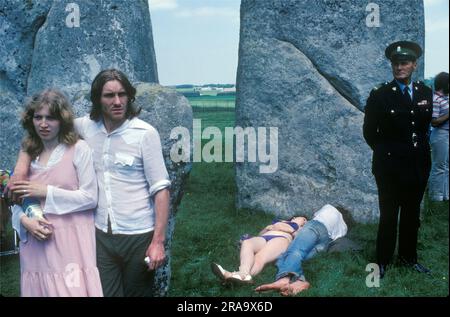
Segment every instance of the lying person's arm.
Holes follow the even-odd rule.
[[[296,231],[291,225],[285,222],[278,222],[273,225],[273,229],[271,230],[281,231],[292,234]]]

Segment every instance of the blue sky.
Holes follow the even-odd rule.
[[[239,32],[239,16],[240,0],[149,0],[160,83],[163,85],[221,83],[235,83],[238,58]],[[449,70],[449,4],[447,0],[424,0],[425,6],[426,33],[425,56],[425,78],[431,77],[440,72]]]

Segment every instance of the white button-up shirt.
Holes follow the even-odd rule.
[[[155,221],[153,195],[171,184],[164,162],[159,134],[151,125],[137,118],[127,120],[118,128],[110,133],[107,132],[102,121],[96,122],[86,116],[75,120],[75,127],[77,131],[93,149],[94,165],[97,176],[99,189],[99,198],[98,205],[95,215],[95,225],[99,229],[107,233],[109,216],[112,232],[116,234],[140,234],[154,230]]]
[[[324,224],[327,229],[329,236],[333,241],[337,239],[346,235],[347,231],[347,226],[343,219],[342,214],[334,207],[328,204],[324,206],[314,214],[313,219],[319,221]]]

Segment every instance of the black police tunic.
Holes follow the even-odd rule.
[[[428,133],[432,116],[432,90],[421,82],[413,82],[413,100],[406,97],[395,80],[371,91],[366,105],[363,130],[364,138],[373,151],[372,171],[376,178],[383,183],[397,186],[417,184],[426,185],[431,167],[430,150],[428,139]]]

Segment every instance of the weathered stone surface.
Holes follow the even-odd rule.
[[[136,103],[143,108],[139,118],[147,122],[157,129],[160,135],[165,163],[172,183],[171,190],[171,214],[167,234],[168,240],[166,246],[169,261],[160,269],[157,271],[155,284],[156,294],[160,296],[166,296],[168,291],[171,273],[170,268],[170,256],[172,237],[174,229],[175,217],[175,213],[183,195],[183,188],[193,164],[184,162],[174,163],[170,158],[170,150],[176,141],[170,139],[170,134],[173,128],[178,127],[186,127],[192,136],[193,113],[192,109],[187,99],[172,89],[163,87],[157,84],[145,83],[137,83],[135,86],[137,90],[136,99]],[[77,97],[73,99],[74,111],[79,115],[84,115],[90,111],[89,91],[81,91],[75,94]]]
[[[33,54],[32,66],[28,82],[28,95],[49,87],[56,87],[62,89],[71,97],[81,89],[89,89],[91,83],[95,76],[100,70],[108,68],[118,68],[128,75],[131,81],[158,82],[157,70],[153,42],[150,15],[147,0],[125,1],[119,0],[85,1],[62,0],[54,1],[43,25],[36,36]],[[78,28],[75,19],[71,19],[77,12],[68,5],[73,3],[78,5],[80,19]]]
[[[371,151],[362,138],[363,109],[367,96],[374,85],[392,78],[389,63],[384,57],[384,48],[393,40],[410,39],[423,45],[424,35],[423,5],[421,1],[376,1],[380,7],[381,23],[379,28],[367,28],[366,23],[366,3],[352,0],[306,1],[284,0],[263,1],[243,0],[241,4],[241,35],[237,85],[238,85],[236,124],[242,127],[279,127],[279,168],[274,174],[259,174],[258,163],[236,163],[236,178],[238,191],[237,206],[241,208],[252,208],[284,215],[299,213],[310,214],[326,203],[342,206],[351,211],[355,220],[362,222],[375,221],[378,215],[377,192],[371,172]],[[418,72],[420,78],[423,74],[423,67]]]
[[[20,147],[21,140],[23,135],[23,130],[20,124],[20,114],[22,110],[21,106],[15,95],[17,94],[4,88],[0,87],[0,165],[0,169],[14,169],[15,164]]]
[[[30,71],[33,51],[34,40],[37,32],[44,22],[53,0],[28,1],[18,0],[0,0],[0,86],[12,91],[16,91],[18,100],[21,100],[26,92],[28,77]]]

